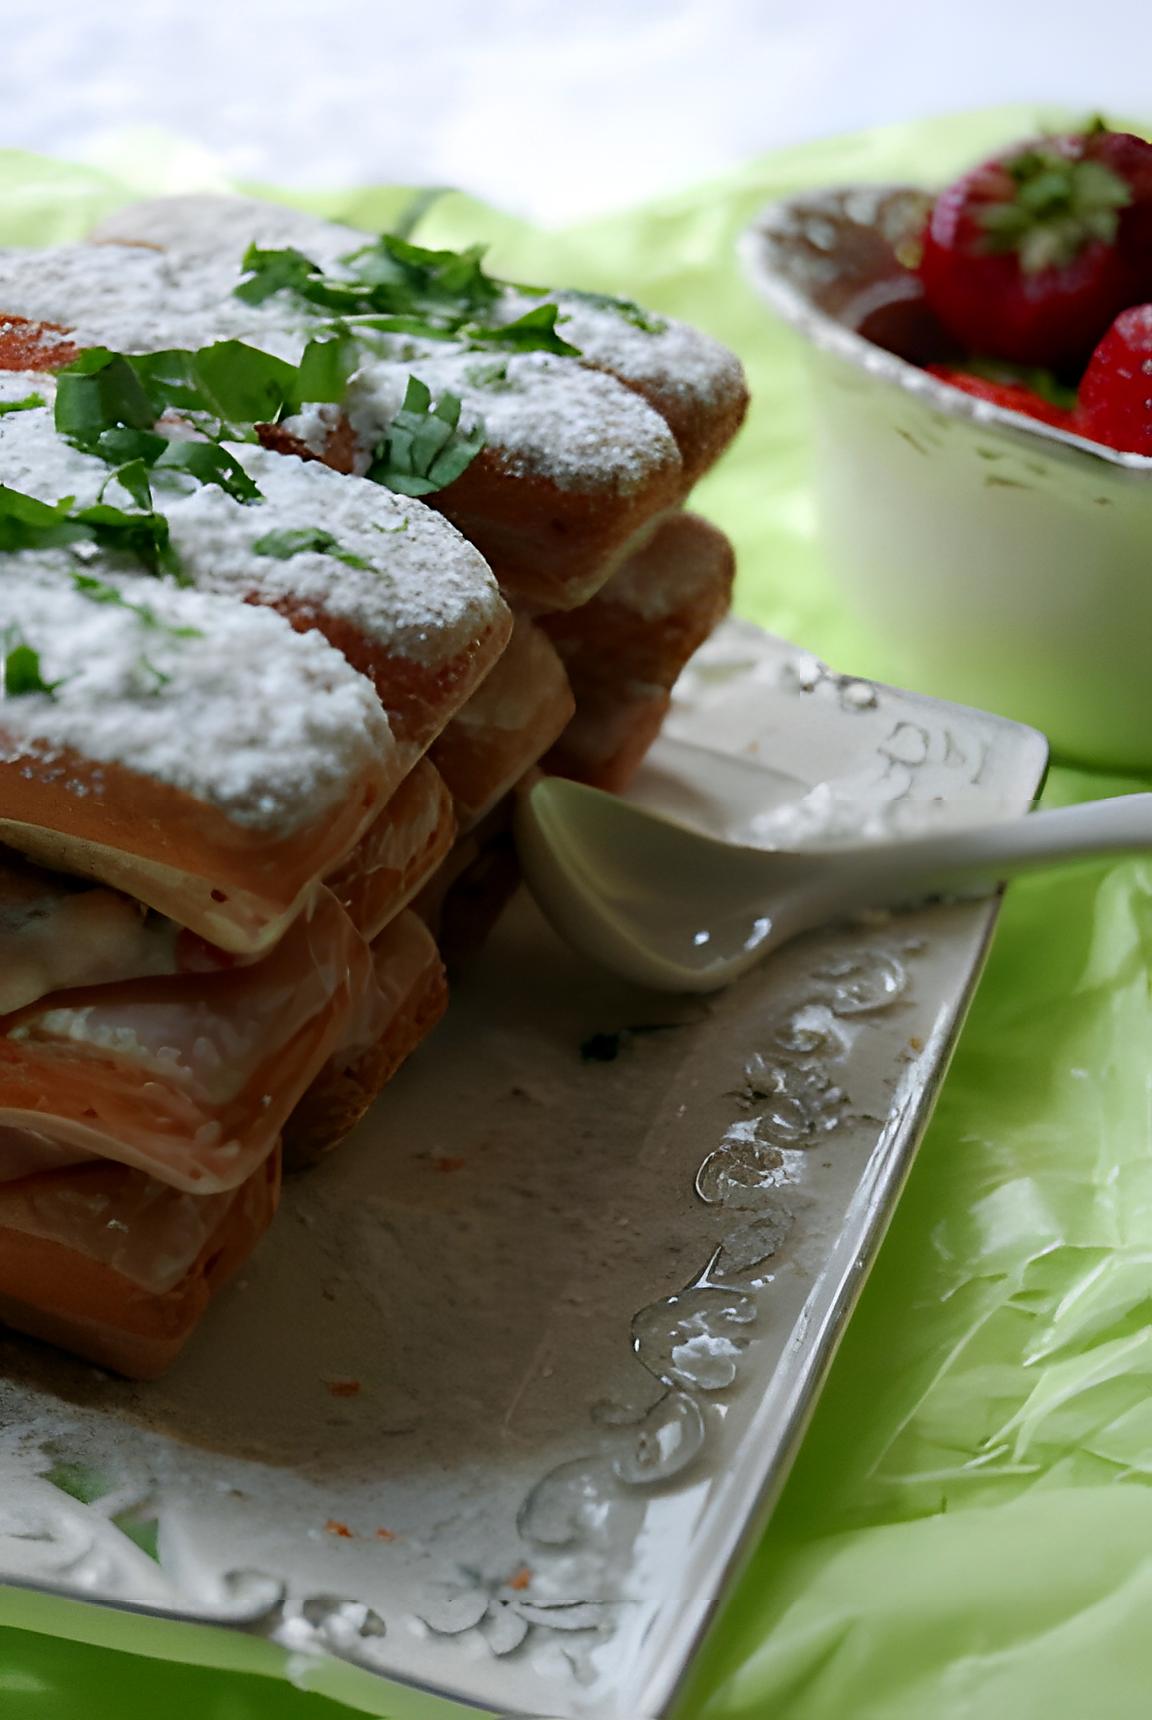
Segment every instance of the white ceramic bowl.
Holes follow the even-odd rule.
[[[899,247],[918,231],[928,202],[922,192],[900,187],[856,187],[809,194],[768,208],[743,238],[743,259],[752,280],[769,304],[806,342],[815,389],[819,509],[831,563],[855,612],[897,653],[908,676],[933,693],[1001,712],[1045,731],[1059,757],[1120,769],[1152,769],[1152,459],[1115,452],[951,389],[909,360],[932,356],[930,327],[915,278],[899,262]]]

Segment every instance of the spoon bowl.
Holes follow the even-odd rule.
[[[1133,795],[1045,812],[978,828],[845,847],[765,850],[722,841],[604,792],[558,778],[542,778],[519,794],[516,817],[517,846],[527,883],[547,918],[569,943],[629,980],[665,992],[709,992],[725,986],[798,933],[866,909],[899,907],[945,895],[987,893],[1021,871],[1099,854],[1137,852],[1152,848],[1152,794]]]

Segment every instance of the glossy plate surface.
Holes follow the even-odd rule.
[[[915,1149],[995,918],[995,903],[958,904],[805,939],[714,1000],[655,998],[602,975],[569,954],[521,899],[459,989],[448,1020],[333,1160],[290,1184],[272,1236],[166,1381],[136,1388],[14,1338],[0,1341],[0,1571],[8,1581],[232,1626],[310,1654],[351,1663],[343,1697],[398,1720],[471,1712],[630,1720],[674,1714],[691,1654],[776,1494]],[[1045,769],[1044,741],[1009,722],[843,678],[747,625],[728,624],[683,677],[669,731],[678,744],[657,748],[636,795],[713,830],[823,839],[1021,813]],[[714,749],[763,763],[763,805],[736,796]]]

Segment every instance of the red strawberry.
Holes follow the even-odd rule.
[[[1001,380],[936,363],[926,367],[930,374],[958,389],[977,398],[985,400],[1011,411],[1021,413],[1062,429],[1073,430],[1073,410],[1045,397],[1021,380]]]
[[[1120,309],[1152,294],[1152,146],[1129,134],[1096,130],[1029,143],[975,170],[940,195],[927,222],[919,271],[929,304],[948,333],[965,349],[1018,363],[1063,368],[1083,361]]]
[[[1081,381],[1075,427],[1079,434],[1119,450],[1152,456],[1152,303],[1129,308],[1119,315],[1093,355]]]
[[[1110,131],[1101,125],[1084,135],[1087,158],[1115,173],[1129,188],[1131,200],[1120,212],[1116,243],[1138,280],[1140,298],[1147,298],[1152,291],[1152,144],[1131,134]]]

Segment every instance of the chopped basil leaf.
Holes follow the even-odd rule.
[[[108,432],[118,430],[150,431],[166,411],[202,414],[215,421],[223,434],[232,427],[273,420],[309,402],[339,402],[356,362],[355,346],[345,331],[342,337],[310,340],[298,367],[237,340],[224,341],[196,350],[173,349],[141,355],[123,355],[95,348],[59,374],[55,427],[83,447],[107,457]],[[116,460],[129,458],[122,440],[114,446]]]
[[[375,521],[371,523],[376,530],[386,535],[395,535],[407,532],[410,524],[408,516],[404,516],[397,524],[387,526]]]
[[[509,381],[507,359],[472,365],[464,373],[471,387],[498,392],[506,390],[513,386]]]
[[[234,289],[234,295],[249,304],[258,305],[281,290],[298,291],[319,271],[314,263],[294,247],[262,248],[254,244],[249,246],[243,257],[241,267],[248,277]]]
[[[647,333],[658,334],[666,332],[669,325],[666,319],[646,309],[630,299],[605,293],[574,289],[566,291],[564,296],[585,304],[591,308],[611,311],[633,326]]]
[[[376,449],[367,477],[404,495],[419,496],[436,492],[458,478],[485,445],[485,431],[479,422],[468,432],[459,431],[461,403],[455,395],[444,393],[433,407],[430,389],[416,377],[410,375],[404,401]]]
[[[172,676],[154,665],[147,656],[142,655],[139,659],[139,667],[147,674],[154,677],[155,685],[151,690],[157,695],[171,680]]]
[[[580,349],[568,342],[557,332],[556,325],[560,310],[556,304],[544,304],[526,313],[519,318],[506,324],[488,326],[470,325],[463,332],[470,344],[505,347],[517,351],[544,350],[558,355],[580,357]]]
[[[255,553],[285,561],[309,550],[327,554],[347,565],[362,569],[370,569],[371,563],[364,558],[341,547],[337,539],[323,528],[290,528],[269,532],[254,542],[253,547]]]
[[[497,345],[520,351],[541,350],[577,357],[580,351],[556,332],[558,305],[542,305],[509,324],[488,325],[478,320],[498,302],[505,285],[484,271],[484,246],[473,246],[461,251],[436,250],[418,246],[397,234],[387,234],[339,259],[348,276],[330,275],[294,248],[271,250],[250,246],[242,261],[246,276],[234,291],[248,303],[261,303],[278,292],[287,292],[309,304],[339,313],[345,325],[426,339],[449,339],[480,347]],[[544,289],[519,288],[529,296],[543,296]]]
[[[86,449],[109,461],[124,461],[115,466],[104,487],[115,481],[122,485],[141,508],[152,508],[151,482],[157,475],[162,482],[166,473],[185,473],[204,485],[215,484],[239,502],[253,502],[262,499],[259,489],[235,457],[215,442],[174,441],[153,432],[116,428],[104,432]]]
[[[46,406],[47,402],[44,396],[38,393],[32,393],[14,402],[0,402],[0,416]]]
[[[395,234],[387,234],[340,259],[361,289],[369,291],[372,301],[365,309],[402,312],[412,311],[453,316],[462,320],[491,305],[500,297],[501,286],[483,269],[484,246],[474,246],[461,251],[428,249]]]
[[[83,444],[84,451],[94,453],[116,468],[107,481],[118,476],[119,471],[130,465],[140,464],[147,470],[156,462],[166,445],[166,438],[153,431],[122,426],[114,426],[100,432],[97,436]]]
[[[296,367],[235,339],[192,350],[176,349],[132,357],[129,361],[136,370],[153,404],[152,424],[167,410],[205,413],[224,427],[274,418],[295,385]]]
[[[309,342],[302,356],[294,381],[285,398],[285,407],[295,411],[307,403],[338,403],[343,400],[348,382],[359,362],[355,343],[350,334],[339,329],[332,337],[315,339]]]
[[[69,367],[59,373],[54,413],[55,426],[60,433],[76,441],[88,442],[111,424],[147,429],[159,414],[132,361],[102,348],[94,348],[83,354],[73,367]]]
[[[61,682],[46,682],[42,673],[40,655],[23,637],[17,628],[10,628],[3,634],[3,693],[5,697],[14,697],[37,693],[52,695]]]
[[[200,393],[207,408],[223,423],[250,423],[274,418],[292,391],[296,378],[295,366],[236,340],[225,340],[188,353],[189,380]]]
[[[220,416],[224,410],[272,407],[272,416],[284,399],[279,373],[263,367],[229,370],[230,349],[242,344],[229,342],[194,353],[166,352],[129,358],[108,354],[101,370],[59,377],[65,406],[57,396],[56,427],[76,445],[115,466],[110,478],[122,484],[140,509],[152,509],[149,473],[182,472],[204,484],[215,484],[242,503],[260,500],[262,494],[235,457],[212,441],[173,441],[149,428],[168,406],[196,407]],[[289,381],[295,380],[295,367],[283,365]]]
[[[282,291],[313,306],[345,316],[401,318],[403,323],[382,325],[391,330],[444,337],[491,301],[483,294],[467,290],[453,293],[429,272],[407,267],[383,248],[387,245],[404,246],[404,242],[384,239],[345,260],[355,272],[352,279],[330,275],[294,249],[266,250],[250,246],[241,263],[247,274],[233,292],[246,302],[257,304]],[[457,253],[444,253],[455,260]]]
[[[259,305],[279,292],[287,292],[310,303],[338,311],[377,308],[374,302],[366,302],[363,288],[354,283],[326,276],[320,266],[293,247],[269,249],[251,245],[244,254],[241,265],[246,277],[233,290],[235,295],[248,304]]]
[[[149,511],[131,513],[100,502],[77,510],[73,497],[66,497],[51,505],[0,484],[0,551],[11,552],[67,546],[83,542],[93,543],[106,550],[129,554],[153,573],[166,572],[179,575],[178,564],[169,540],[168,522],[163,515]]]
[[[121,486],[140,509],[150,511],[152,507],[152,498],[146,462],[141,458],[130,458],[111,471],[100,493],[101,501],[108,486],[114,482]],[[128,435],[137,435],[141,433],[128,431]]]
[[[168,521],[162,514],[151,511],[131,513],[100,502],[73,512],[70,520],[101,548],[130,555],[137,560],[151,573],[179,573],[178,563],[170,542]]]
[[[245,503],[262,501],[262,493],[236,458],[216,443],[208,442],[178,442],[165,440],[164,449],[155,462],[153,470],[158,474],[173,472],[187,473],[203,485],[214,484],[235,500]]]
[[[434,340],[455,341],[462,338],[460,331],[463,325],[456,319],[435,321],[423,316],[395,314],[348,314],[327,326],[354,335],[367,331],[380,332],[394,336],[407,335],[419,340]]]
[[[186,638],[203,637],[201,630],[194,627],[174,627],[160,619],[148,605],[131,602],[115,587],[94,577],[77,573],[72,576],[74,588],[81,594],[93,602],[126,609],[136,615],[146,627],[158,629],[173,637]]]
[[[70,532],[66,522],[74,501],[72,497],[63,498],[53,505],[0,484],[0,552],[11,552],[34,547],[48,547],[73,541],[75,534]]]

